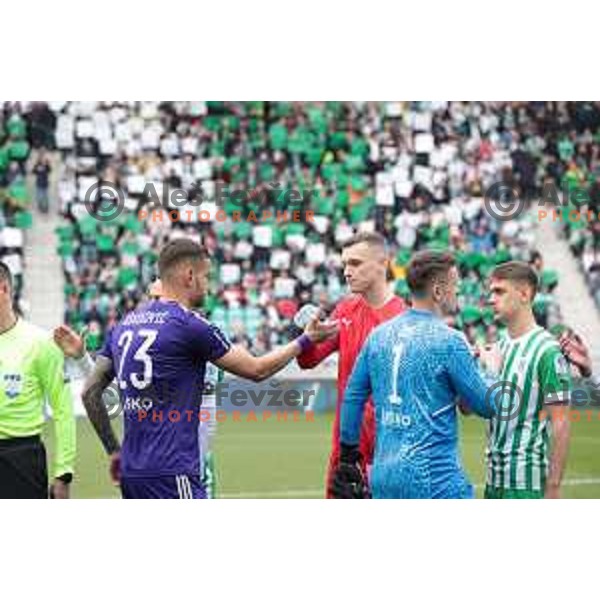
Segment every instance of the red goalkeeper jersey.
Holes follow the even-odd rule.
[[[352,295],[339,302],[330,318],[339,320],[339,336],[313,346],[297,358],[298,363],[303,370],[313,368],[335,351],[339,351],[338,376],[337,385],[338,391],[332,441],[332,447],[327,478],[328,484],[339,459],[339,440],[340,410],[344,392],[356,360],[368,335],[378,325],[402,313],[406,309],[403,300],[395,296],[383,306],[377,309],[370,306],[362,296]],[[361,432],[360,449],[366,464],[371,464],[373,455],[375,435],[375,421],[372,401],[370,397],[365,409]]]

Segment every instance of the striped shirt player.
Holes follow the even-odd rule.
[[[498,342],[503,356],[503,365],[500,378],[506,391],[502,397],[502,408],[490,421],[488,427],[488,444],[486,452],[487,471],[485,497],[490,498],[543,498],[548,468],[552,426],[546,407],[568,403],[571,380],[568,365],[562,354],[557,340],[542,327],[536,326],[524,335],[512,339],[507,335]]]

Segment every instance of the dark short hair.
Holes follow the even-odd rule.
[[[510,261],[497,265],[490,274],[490,279],[497,279],[520,283],[524,283],[528,285],[532,291],[532,298],[538,291],[539,279],[535,269],[528,263],[521,261]]]
[[[413,295],[421,295],[427,292],[430,286],[436,278],[442,277],[446,276],[452,267],[456,266],[456,261],[453,254],[449,252],[442,251],[424,250],[416,253],[411,259],[408,265],[407,278],[407,283],[410,290]]]
[[[371,246],[375,246],[380,248],[387,253],[387,243],[385,237],[381,234],[377,232],[361,232],[354,235],[343,243],[342,248],[344,249],[360,243],[365,243]]]
[[[8,266],[5,262],[0,261],[0,281],[7,281],[11,289],[13,288],[13,278],[10,270]]]
[[[183,262],[188,260],[197,261],[210,258],[209,252],[203,245],[186,238],[169,241],[161,250],[158,261],[159,278],[168,278],[171,271]]]

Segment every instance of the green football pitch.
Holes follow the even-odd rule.
[[[314,422],[278,422],[273,418],[264,423],[257,414],[258,422],[234,422],[230,420],[219,424],[216,446],[218,484],[218,495],[223,498],[322,498],[324,475],[330,444],[332,413],[314,415]],[[583,420],[572,425],[572,440],[562,496],[571,498],[600,498],[600,415],[594,412],[591,421],[582,416]],[[106,458],[88,420],[82,417],[78,422],[78,452],[76,481],[73,486],[73,497],[78,498],[119,498],[118,490],[109,483]],[[484,447],[484,422],[475,418],[461,419],[461,441],[463,460],[471,480],[476,483],[478,496],[482,494]],[[49,426],[47,438],[50,454],[52,450],[51,429]]]

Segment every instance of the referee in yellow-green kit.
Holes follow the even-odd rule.
[[[76,427],[71,393],[64,377],[64,355],[52,339],[50,334],[17,316],[13,308],[13,285],[10,269],[0,261],[0,499],[48,498],[49,490],[45,448],[40,437],[44,422],[44,407],[47,400],[52,410],[55,434],[55,452],[52,470],[51,497],[68,499],[70,486],[73,477],[76,448]]]

